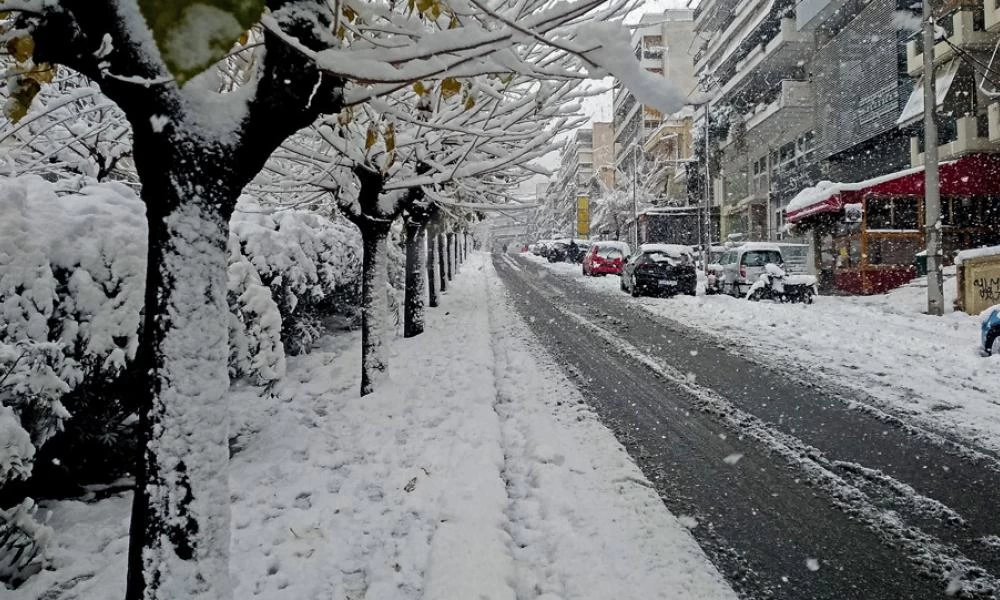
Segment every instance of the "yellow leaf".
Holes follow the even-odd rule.
[[[396,157],[395,152],[389,152],[383,165],[381,171],[383,175],[387,174],[389,170],[394,163]]]
[[[421,14],[425,14],[436,4],[435,0],[416,0],[416,8]]]
[[[249,31],[245,31],[241,36],[238,41],[238,45],[244,46],[248,43],[249,39],[250,32]]]
[[[428,90],[422,81],[418,81],[413,84],[413,90],[418,96],[423,97],[428,91]]]
[[[462,87],[461,82],[457,79],[452,77],[442,80],[440,85],[441,91],[441,96],[446,99],[448,99],[459,93]]]
[[[7,43],[7,49],[17,62],[22,63],[29,61],[32,57],[34,49],[34,41],[32,37],[28,35],[23,35],[11,39]]]
[[[453,12],[451,18],[448,29],[455,29],[459,27],[460,23],[457,17]]]
[[[367,150],[372,148],[377,142],[378,137],[378,133],[374,126],[370,126],[367,132],[366,136],[365,149]]]
[[[472,95],[468,95],[465,100],[464,106],[465,110],[470,110],[475,107],[476,103],[475,99]]]
[[[27,114],[34,99],[37,95],[41,88],[40,83],[30,78],[20,77],[17,81],[13,91],[4,107],[4,113],[13,123],[17,123]]]
[[[383,137],[384,137],[386,150],[390,152],[394,151],[396,146],[396,140],[395,135],[394,124],[390,123],[387,127]]]
[[[358,16],[356,12],[349,6],[345,5],[342,10],[342,13],[346,19],[347,18],[349,22],[353,22]]]

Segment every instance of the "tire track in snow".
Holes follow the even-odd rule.
[[[889,543],[904,549],[909,559],[924,573],[942,582],[945,588],[969,598],[996,598],[1000,590],[1000,581],[955,547],[903,521],[894,511],[879,508],[876,501],[848,479],[857,483],[861,479],[876,492],[888,493],[903,499],[903,503],[920,514],[932,516],[957,526],[964,524],[964,519],[954,511],[936,500],[920,495],[911,487],[879,471],[843,461],[830,461],[817,449],[807,445],[798,439],[775,429],[749,413],[738,408],[713,390],[694,383],[694,378],[658,360],[583,316],[560,306],[553,306],[557,310],[595,333],[625,357],[639,362],[664,379],[683,389],[695,399],[695,405],[702,411],[712,415],[724,423],[734,432],[753,439],[800,470],[809,481],[823,490],[837,507],[858,518]]]

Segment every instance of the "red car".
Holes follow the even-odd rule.
[[[582,265],[582,271],[585,276],[594,276],[610,274],[621,275],[623,264],[630,252],[628,244],[616,241],[595,242],[585,256]]]

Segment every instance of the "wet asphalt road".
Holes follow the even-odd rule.
[[[672,513],[696,518],[693,535],[737,591],[747,598],[832,599],[1000,598],[1000,461],[995,457],[856,406],[867,401],[828,382],[794,379],[778,366],[764,366],[741,355],[738,347],[641,309],[633,298],[598,292],[527,260],[497,257],[494,264],[515,305],[547,351],[561,361],[595,411],[613,431],[652,482]]]

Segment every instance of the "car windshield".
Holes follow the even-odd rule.
[[[780,251],[770,250],[756,250],[746,252],[743,256],[742,263],[749,267],[763,267],[769,263],[779,265],[783,263]]]

